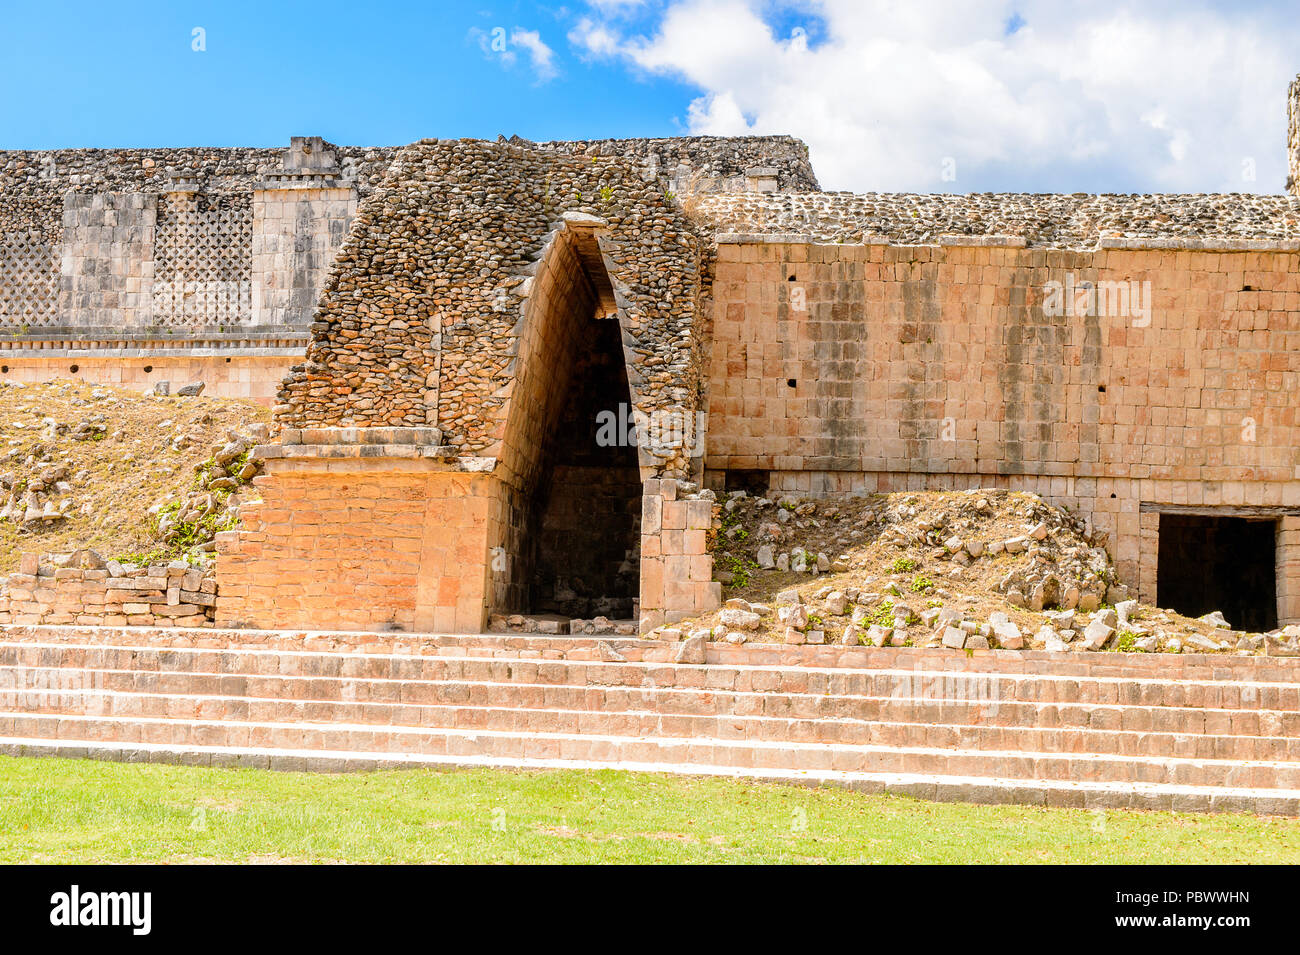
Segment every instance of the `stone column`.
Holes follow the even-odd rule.
[[[721,584],[713,580],[713,560],[708,548],[707,538],[712,519],[712,498],[697,493],[679,497],[680,483],[673,479],[652,479],[644,482],[641,532],[640,595],[641,632],[645,632],[664,622],[671,623],[715,609],[721,604]]]
[[[355,184],[342,178],[333,149],[317,137],[294,137],[280,171],[269,175],[265,181],[255,184],[253,196],[253,325],[303,328],[309,325],[333,261],[349,230],[358,205]]]
[[[114,331],[151,324],[152,285],[154,269],[153,251],[157,200],[151,195],[124,192],[68,193],[64,196],[63,247],[59,285],[59,325],[76,327],[83,335],[93,330]]]
[[[1276,582],[1279,626],[1300,623],[1300,516],[1285,516],[1280,519],[1276,541]]]

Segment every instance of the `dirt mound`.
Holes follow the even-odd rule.
[[[213,533],[235,523],[233,511],[250,476],[248,451],[269,423],[269,410],[247,401],[175,395],[153,395],[77,381],[58,380],[40,385],[0,381],[0,574],[16,569],[22,552],[66,553],[87,547],[107,557],[147,563],[209,548]]]

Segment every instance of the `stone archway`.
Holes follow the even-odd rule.
[[[528,609],[547,599],[563,610],[570,591],[590,611],[630,612],[629,592],[638,593],[642,622],[711,609],[719,601],[706,544],[711,502],[675,480],[691,467],[685,449],[665,442],[637,452],[636,487],[624,444],[617,454],[565,431],[565,416],[615,412],[626,393],[633,420],[692,419],[699,399],[700,361],[695,326],[707,273],[700,238],[661,188],[618,160],[569,156],[514,144],[423,142],[402,149],[374,195],[359,211],[316,312],[306,359],[284,378],[276,411],[281,445],[264,448],[268,463],[262,506],[249,508],[240,531],[224,544],[222,619],[261,625],[341,625],[367,629],[478,630],[494,612]],[[564,474],[566,467],[600,474],[602,515]],[[585,594],[559,578],[578,532]],[[299,595],[264,582],[287,571],[309,577]],[[347,586],[319,594],[320,580],[343,580]],[[579,365],[594,354],[602,357],[604,370]],[[580,375],[602,385],[588,389],[574,386]],[[561,214],[555,204],[570,202],[580,210]],[[390,572],[375,577],[375,555]],[[318,505],[343,496],[338,508]]]
[[[598,220],[570,216],[548,243],[529,288],[521,322],[514,383],[506,407],[498,470],[505,502],[498,565],[491,592],[493,612],[552,613],[570,617],[634,618],[639,592],[641,476],[631,423],[632,400],[617,308],[593,232]]]

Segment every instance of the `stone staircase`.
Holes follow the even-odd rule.
[[[680,646],[636,639],[527,635],[418,635],[12,626],[0,628],[0,753],[329,771],[392,767],[617,768],[835,785],[938,799],[1083,807],[1245,811],[1300,815],[1300,658],[938,650],[709,644],[706,664],[674,662]]]

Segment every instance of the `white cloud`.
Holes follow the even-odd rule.
[[[645,5],[645,0],[589,0],[589,5],[606,14],[625,14]]]
[[[730,91],[699,98],[690,103],[688,109],[689,128],[692,132],[726,136],[745,135],[752,131]]]
[[[519,62],[514,47],[522,48],[528,53],[530,65],[537,83],[544,83],[558,76],[559,72],[554,60],[554,51],[542,40],[538,31],[529,31],[517,26],[508,35],[504,27],[494,27],[489,31],[475,27],[468,31],[469,38],[475,40],[486,57],[497,59],[507,70],[512,68]]]
[[[1285,174],[1285,88],[1300,66],[1300,24],[1282,8],[1253,11],[1159,0],[1132,11],[1118,0],[1066,6],[1044,0],[970,0],[962,3],[817,0],[781,8],[764,0],[674,0],[636,31],[597,8],[570,32],[569,41],[586,57],[619,58],[635,71],[683,79],[701,92],[687,108],[685,122],[693,134],[790,133],[805,139],[824,187],[859,190],[1279,191]],[[942,179],[945,158],[955,160],[956,181]],[[778,37],[770,23],[775,9],[786,25]],[[1257,180],[1243,180],[1246,159],[1253,159]],[[1014,16],[1021,25],[1008,36],[1006,25]]]
[[[510,37],[511,44],[523,48],[528,52],[532,69],[536,78],[539,83],[549,81],[559,74],[554,62],[554,52],[541,38],[538,31],[530,31],[516,27]]]
[[[623,41],[618,32],[603,22],[584,16],[569,33],[568,38],[571,44],[579,48],[580,53],[600,57],[609,57],[617,55],[621,50]]]

